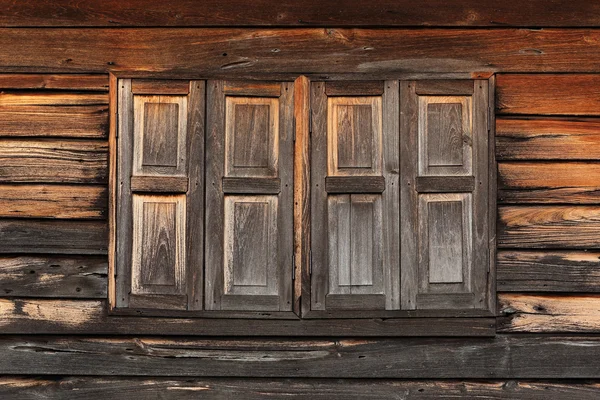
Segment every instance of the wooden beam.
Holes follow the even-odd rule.
[[[600,396],[600,382],[594,382],[545,381],[540,382],[516,380],[490,381],[406,380],[290,379],[207,378],[195,379],[185,378],[137,377],[85,377],[79,376],[48,378],[35,378],[24,376],[0,378],[0,397],[15,400],[24,400],[48,398],[59,400],[83,400],[106,397],[116,400],[136,398],[171,400],[183,400],[203,398],[225,399],[238,398],[246,400],[262,400],[266,398],[308,398],[316,400],[400,399],[405,400],[447,399],[462,400],[472,399],[495,400],[562,400],[566,399],[595,400]]]
[[[255,0],[251,7],[243,0],[230,0],[226,2],[214,0],[206,0],[200,3],[190,0],[162,2],[157,0],[130,0],[125,3],[115,0],[106,0],[101,4],[92,0],[23,0],[7,3],[0,18],[0,26],[8,27],[59,26],[152,26],[348,26],[408,26],[435,27],[439,26],[500,27],[512,26],[529,27],[595,27],[600,25],[600,6],[594,2],[560,0],[549,3],[543,0],[532,0],[520,3],[485,0],[434,0],[421,5],[407,0],[381,0],[371,3],[358,0],[345,0],[336,4],[322,2],[318,0],[305,0],[301,4],[294,2],[281,2],[274,0]]]
[[[64,90],[91,91],[99,91],[108,92],[108,79],[106,75],[102,74],[95,75],[77,74],[62,75],[50,74],[6,74],[0,76],[0,87],[2,90],[27,89]]]
[[[465,73],[471,77],[480,76],[479,72],[600,72],[600,31],[592,29],[563,30],[559,29],[528,30],[518,29],[344,29],[300,28],[295,30],[274,28],[270,29],[213,28],[149,29],[124,28],[116,29],[63,28],[55,29],[5,28],[0,31],[0,72],[72,72],[103,73],[114,71],[122,75],[191,78],[250,77],[268,79],[293,79],[301,73],[327,78],[342,74],[360,74],[362,79],[398,79],[401,74],[437,73],[438,78],[444,78],[443,72]],[[597,101],[593,98],[577,112],[591,112]],[[575,99],[583,97],[574,88],[586,89],[581,85],[569,86]],[[510,103],[498,102],[503,112],[509,111]],[[538,99],[545,106],[548,100]],[[533,93],[546,89],[531,89]]]
[[[548,379],[568,377],[572,379],[593,379],[599,376],[600,338],[596,336],[500,335],[494,338],[406,338],[400,339],[238,339],[170,339],[151,337],[122,338],[51,336],[37,336],[24,337],[3,335],[0,339],[0,373],[7,375],[55,375],[58,371],[62,375],[131,376],[230,377],[369,378],[438,379]],[[70,323],[75,326],[82,323],[86,315],[74,315]]]

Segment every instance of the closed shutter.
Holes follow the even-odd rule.
[[[160,309],[201,309],[202,288],[203,164],[204,120],[204,82],[143,80],[122,79],[118,84],[118,125],[117,164],[116,257],[117,307]]]
[[[311,97],[312,117],[311,178],[312,213],[311,230],[312,271],[311,278],[311,310],[388,310],[399,309],[399,192],[398,183],[399,167],[398,154],[399,90],[397,81],[375,81],[371,82],[312,82]]]
[[[293,83],[208,81],[208,106],[206,216],[206,288],[205,305],[208,310],[272,311],[290,311],[292,306],[293,248],[293,136],[294,132]]]
[[[488,201],[488,181],[490,172],[488,168],[488,80],[457,80],[453,81],[407,81],[401,83],[401,219],[402,241],[401,266],[402,310],[425,309],[456,310],[488,308],[487,291],[489,262]]]

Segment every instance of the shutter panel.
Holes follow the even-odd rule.
[[[202,276],[203,142],[204,83],[200,81],[161,81],[124,79],[119,81],[118,115],[117,228],[117,307],[184,310],[201,308],[202,289],[201,280]]]
[[[292,310],[293,238],[293,83],[263,82],[246,83],[209,80],[208,87],[207,183],[206,196],[206,288],[205,305],[207,310],[274,311],[288,311]]]
[[[401,272],[402,288],[402,310],[425,309],[454,310],[487,308],[488,250],[488,175],[488,82],[483,80],[458,81],[410,81],[401,83],[401,212],[402,246]]]
[[[373,82],[317,82],[312,84],[311,100],[313,116],[313,127],[311,161],[312,210],[311,233],[312,251],[311,310],[388,310],[399,309],[399,194],[398,182],[399,168],[398,154],[399,90],[397,81]]]

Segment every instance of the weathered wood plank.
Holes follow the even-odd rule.
[[[558,115],[600,115],[600,92],[597,88],[600,84],[600,76],[587,74],[583,75],[569,74],[565,75],[547,74],[526,75],[522,74],[498,74],[497,79],[496,112],[502,114],[535,114]]]
[[[10,92],[2,91],[0,94],[0,107],[21,106],[30,106],[34,105],[41,106],[57,105],[64,106],[102,105],[108,104],[108,94],[92,93],[67,93],[63,92],[59,93],[53,93],[39,92],[35,93],[25,92]]]
[[[587,249],[600,247],[600,238],[598,234],[600,227],[600,207],[588,206],[499,206],[498,211],[498,224],[497,231],[499,248],[562,248]]]
[[[597,379],[599,372],[600,337],[594,336],[566,336],[550,337],[546,335],[501,335],[494,338],[442,338],[370,339],[311,340],[291,339],[170,339],[147,337],[126,338],[33,336],[29,337],[3,336],[0,340],[0,373],[7,374],[53,375],[60,371],[62,375],[133,376],[200,376],[247,377],[359,378],[509,379],[518,378],[528,379],[575,378]],[[83,322],[85,315],[74,315],[70,323],[75,326]]]
[[[3,30],[0,36],[0,72],[78,72],[97,73],[113,71],[138,71],[138,75],[201,77],[239,77],[260,75],[271,80],[296,77],[299,71],[312,74],[334,74],[353,73],[366,74],[373,80],[373,74],[386,74],[391,79],[397,79],[399,73],[451,72],[476,73],[483,71],[524,72],[600,72],[600,32],[592,29],[561,30],[557,29],[530,30],[516,29],[448,29],[344,29],[300,28],[295,30],[275,28],[271,29],[182,28],[174,30],[166,28],[146,29],[123,28],[115,29],[55,29],[16,28]],[[579,85],[568,84],[573,99],[583,98],[588,91],[578,92]],[[592,98],[579,112],[588,111],[598,102]],[[508,111],[504,101],[499,103],[504,111]],[[584,83],[596,79],[583,77]],[[531,89],[534,94],[545,89]],[[548,100],[540,99],[541,106]]]
[[[105,298],[107,293],[107,263],[105,257],[28,256],[2,256],[0,260],[0,296],[27,297],[74,298]],[[60,308],[60,303],[55,304]]]
[[[600,159],[600,119],[590,118],[564,117],[501,117],[496,120],[496,153],[498,160],[595,160]]]
[[[2,90],[23,89],[69,90],[86,91],[108,91],[108,79],[106,75],[99,74],[95,75],[77,74],[62,75],[52,74],[2,74],[0,77],[0,87]]]
[[[48,139],[24,140],[2,139],[0,143],[0,182],[13,183],[21,182],[44,183],[106,183],[108,171],[107,161],[108,151],[107,141],[75,140],[58,140]]]
[[[44,106],[13,106],[0,108],[0,136],[7,137],[47,137],[86,138],[106,138],[108,126],[108,109],[105,105],[79,106]]]
[[[208,316],[206,312],[190,312],[188,318],[172,318],[172,312],[166,317],[145,317],[145,313],[132,312],[133,316],[123,315],[108,315],[105,301],[26,299],[0,299],[0,325],[3,334],[27,334],[43,332],[49,334],[98,334],[173,335],[232,336],[344,336],[360,337],[387,336],[493,336],[495,332],[495,320],[491,318],[418,318],[384,319],[338,319],[334,320],[312,319],[301,320],[280,318],[265,319],[265,313],[257,313],[254,317],[242,319],[242,313],[228,312],[227,316],[238,319],[216,318],[208,320],[200,318],[189,318],[190,314]]]
[[[600,259],[600,252],[588,251],[509,251],[505,250],[498,253],[497,262],[497,283],[499,291],[522,292],[600,292],[600,270],[598,266]]]
[[[37,218],[84,219],[105,219],[107,215],[107,188],[97,186],[42,185],[0,185],[0,217]]]
[[[4,219],[0,221],[0,253],[39,253],[62,254],[107,254],[107,223],[100,221],[69,221],[61,220],[57,221]]]
[[[577,2],[562,0],[549,3],[543,0],[534,0],[516,5],[512,2],[500,3],[490,0],[458,0],[452,1],[436,0],[428,2],[426,6],[417,7],[409,0],[381,0],[373,4],[357,0],[348,0],[336,5],[313,0],[305,1],[301,4],[280,2],[271,0],[256,0],[251,8],[242,0],[231,0],[227,2],[208,0],[199,4],[192,0],[178,1],[166,7],[159,1],[129,0],[126,5],[116,0],[105,0],[102,6],[92,0],[81,1],[71,0],[13,1],[7,4],[0,18],[0,26],[6,27],[33,26],[153,26],[371,26],[422,26],[426,27],[445,26],[477,26],[568,27],[595,27],[600,25],[600,8],[595,2]]]
[[[600,204],[600,164],[588,162],[552,163],[537,163],[533,162],[505,163],[500,162],[498,166],[498,202],[503,203],[562,203],[585,204]]]
[[[600,332],[600,295],[538,295],[503,293],[498,296],[500,313],[506,316],[498,320],[498,332],[505,332],[558,333],[563,332],[596,333]]]
[[[53,378],[17,376],[0,378],[0,396],[14,400],[51,399],[85,400],[108,397],[115,400],[128,400],[132,398],[142,398],[150,400],[195,399],[219,399],[240,398],[246,400],[261,400],[265,398],[308,398],[318,400],[363,400],[386,399],[419,400],[432,399],[458,400],[463,399],[496,400],[512,400],[516,398],[526,400],[596,400],[600,394],[600,382],[526,381],[456,381],[441,380],[434,381],[376,380],[280,379],[253,379],[209,378],[195,379],[148,377],[144,378],[92,377],[67,377]]]

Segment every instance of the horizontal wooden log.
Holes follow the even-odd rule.
[[[362,79],[386,78],[397,79],[399,74],[453,72],[476,74],[482,71],[491,72],[600,72],[600,31],[592,29],[563,30],[559,29],[528,30],[524,29],[343,29],[301,28],[294,30],[279,28],[266,29],[186,28],[178,29],[92,28],[60,29],[13,28],[3,30],[0,36],[0,72],[80,72],[95,73],[124,71],[129,75],[172,77],[235,77],[255,76],[259,79],[295,78],[300,73],[325,75],[350,73],[363,74]],[[571,103],[590,94],[588,90],[580,94],[577,82],[569,81],[568,87],[572,97],[564,100]],[[512,101],[507,103],[501,93],[499,97],[502,112],[513,110]],[[545,90],[532,88],[538,81],[528,79],[527,94]],[[597,103],[593,95],[583,109],[589,111]],[[595,78],[582,78],[583,82],[593,83]],[[535,98],[543,106],[548,100]],[[551,98],[558,98],[559,93],[551,92]]]
[[[96,75],[74,74],[66,75],[48,74],[0,74],[0,89],[4,90],[19,89],[36,89],[59,90],[96,91],[108,91],[108,76],[101,74]]]
[[[566,27],[595,27],[600,25],[600,7],[594,2],[560,0],[549,3],[543,0],[533,0],[522,3],[507,2],[501,3],[490,0],[436,0],[417,5],[409,0],[382,0],[372,3],[356,0],[347,0],[334,4],[313,0],[304,1],[300,4],[293,2],[280,2],[273,0],[256,0],[250,8],[244,0],[232,0],[225,2],[207,0],[200,3],[190,0],[169,3],[167,8],[163,2],[152,0],[130,0],[125,4],[116,0],[105,0],[102,5],[92,0],[29,0],[7,3],[0,19],[0,25],[5,27],[32,26],[257,26],[419,26],[477,26]]]
[[[67,92],[55,93],[39,92],[35,93],[25,92],[0,92],[0,107],[44,105],[44,106],[53,105],[67,106],[90,105],[104,105],[108,104],[108,94],[92,93],[83,94],[77,93],[76,94]]]
[[[590,118],[564,117],[497,117],[496,122],[496,156],[499,161],[508,160],[596,160],[600,159],[600,119]]]
[[[497,274],[497,290],[515,292],[600,292],[600,270],[598,266],[600,262],[600,252],[594,251],[513,251],[504,250],[498,252],[496,268]]]
[[[498,220],[497,233],[498,247],[503,248],[559,248],[588,249],[600,247],[600,207],[590,206],[499,206],[498,211]]]
[[[23,297],[76,298],[107,298],[107,261],[105,257],[49,256],[0,256],[0,296]]]
[[[600,338],[593,336],[500,335],[495,338],[408,338],[400,339],[239,339],[169,339],[149,337],[122,338],[34,336],[26,337],[4,336],[0,337],[0,373],[15,375],[70,375],[121,376],[258,377],[340,378],[468,379],[530,379],[575,378],[592,379],[600,376]],[[74,317],[73,324],[81,320]]]
[[[496,112],[502,114],[535,114],[558,115],[600,115],[600,91],[598,87],[600,83],[600,76],[587,74],[538,74],[534,75],[516,74],[499,74],[496,79]]]
[[[106,183],[108,172],[107,160],[108,154],[108,146],[106,141],[78,140],[79,141],[47,139],[26,140],[2,139],[0,143],[0,182],[11,183],[25,182],[40,183]]]
[[[96,186],[52,185],[0,185],[0,217],[39,218],[80,219],[105,219],[107,215],[107,188]]]
[[[108,106],[12,106],[10,107],[0,107],[0,136],[9,137],[55,137],[78,138],[106,138],[108,129]]]
[[[502,163],[498,163],[498,202],[503,203],[562,203],[585,204],[600,204],[600,164],[588,162],[550,163],[546,162],[542,163],[536,162]]]
[[[493,336],[495,332],[495,320],[491,318],[413,318],[391,319],[339,319],[333,320],[265,319],[265,314],[243,319],[241,313],[227,312],[228,318],[203,319],[199,318],[172,318],[172,314],[168,317],[146,317],[136,311],[133,316],[123,315],[108,315],[105,302],[101,301],[24,299],[0,299],[0,327],[2,333],[23,334],[41,333],[56,334],[88,334],[179,335],[228,336],[358,336],[366,337],[383,336]]]
[[[108,227],[106,222],[100,221],[39,220],[3,219],[0,223],[0,253],[40,253],[63,254],[106,254],[108,242]]]
[[[404,380],[297,379],[215,378],[198,379],[149,377],[140,378],[98,377],[60,377],[54,378],[18,376],[0,378],[0,397],[15,400],[48,399],[61,400],[85,400],[108,397],[114,400],[137,398],[157,400],[218,399],[240,398],[246,400],[262,400],[266,398],[308,398],[316,400],[366,400],[382,399],[427,400],[431,399],[456,400],[478,399],[483,400],[561,400],[567,399],[596,400],[600,395],[600,382],[526,381],[518,380],[481,382],[477,381],[423,380],[408,381]]]
[[[500,313],[507,316],[498,320],[498,332],[560,333],[569,333],[573,332],[588,333],[600,333],[600,295],[545,295],[502,293],[498,297]]]

